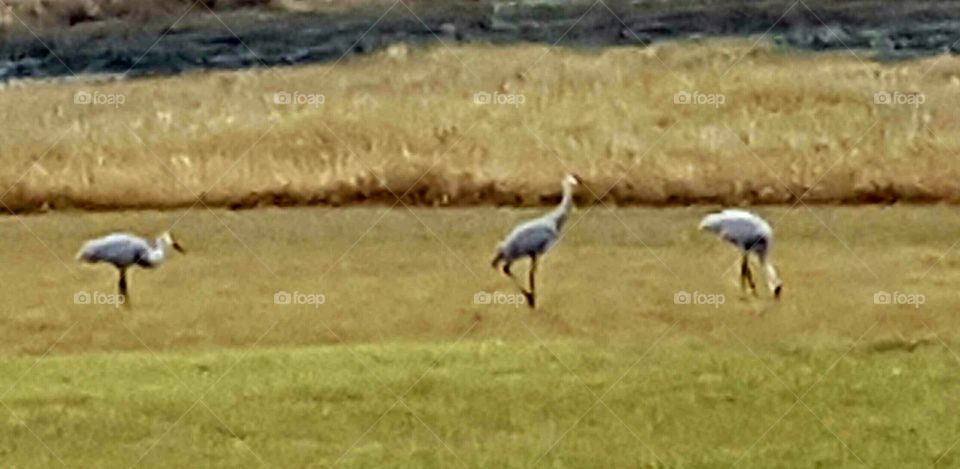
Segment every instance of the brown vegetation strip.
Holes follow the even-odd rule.
[[[488,205],[525,207],[557,204],[560,198],[559,188],[545,186],[537,187],[518,181],[476,181],[472,175],[430,171],[421,181],[411,183],[412,174],[399,182],[380,181],[372,174],[361,183],[340,182],[327,186],[296,188],[281,185],[243,193],[216,193],[192,194],[184,191],[180,196],[153,198],[146,194],[129,193],[127,197],[105,197],[99,192],[56,191],[49,188],[22,188],[4,197],[4,210],[15,213],[38,212],[60,209],[108,210],[149,209],[174,209],[195,206],[223,207],[238,209],[272,206],[339,206],[363,204],[400,205],[399,199],[406,206],[483,206]],[[577,197],[578,205],[608,204],[619,206],[670,206],[704,204],[735,205],[756,205],[795,204],[804,193],[803,202],[809,204],[936,203],[958,203],[960,198],[955,190],[933,191],[920,184],[865,184],[848,191],[818,191],[815,196],[807,193],[808,187],[797,186],[789,187],[739,185],[733,184],[718,188],[698,187],[676,181],[645,187],[610,176],[596,176],[586,181],[586,187]]]

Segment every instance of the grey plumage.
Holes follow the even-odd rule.
[[[561,224],[536,220],[537,223],[529,225],[522,225],[510,234],[497,253],[498,261],[512,262],[517,259],[544,254],[558,238]]]
[[[118,287],[120,295],[127,297],[126,269],[135,265],[144,268],[156,268],[164,262],[171,247],[181,252],[185,251],[168,231],[151,241],[128,233],[117,233],[86,242],[76,256],[79,261],[87,263],[108,263],[119,269],[120,277]]]
[[[535,306],[535,274],[538,258],[544,255],[558,240],[562,229],[573,206],[573,190],[581,181],[576,175],[570,174],[562,180],[563,196],[558,207],[544,216],[523,223],[518,226],[498,245],[495,257],[491,264],[496,269],[503,262],[503,272],[517,282],[522,292],[526,297],[531,308]],[[525,258],[531,258],[531,264],[529,274],[529,290],[525,289],[513,276],[510,269],[513,262]]]
[[[78,255],[79,260],[90,263],[105,262],[120,268],[136,265],[149,268],[154,266],[150,261],[150,253],[153,248],[145,240],[126,233],[120,233],[107,236],[87,242]]]
[[[717,213],[708,215],[701,221],[699,229],[711,232],[741,250],[743,254],[741,265],[741,286],[744,287],[748,284],[755,294],[756,290],[749,266],[749,254],[754,254],[763,268],[769,286],[775,297],[779,298],[782,288],[782,282],[776,270],[768,260],[773,243],[773,230],[767,222],[755,214],[741,210],[730,209]]]

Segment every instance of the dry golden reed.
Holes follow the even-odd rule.
[[[803,54],[736,39],[661,44],[648,48],[567,49],[533,45],[503,47],[441,45],[425,48],[392,47],[374,55],[317,66],[193,74],[156,79],[13,83],[0,90],[0,157],[7,167],[0,179],[2,210],[171,208],[203,203],[210,206],[248,207],[260,205],[395,203],[426,205],[536,205],[557,200],[559,175],[574,170],[588,181],[580,202],[589,203],[600,197],[611,204],[791,204],[800,198],[809,203],[960,201],[957,108],[960,85],[960,59],[946,56],[884,65],[849,54]]]

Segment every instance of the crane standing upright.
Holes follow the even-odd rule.
[[[575,187],[581,183],[580,178],[574,174],[568,174],[562,179],[563,197],[558,207],[544,216],[519,224],[498,246],[496,255],[491,264],[495,270],[503,262],[502,271],[517,283],[531,308],[535,308],[536,303],[535,294],[535,276],[538,258],[545,254],[556,242],[560,236],[560,232],[574,204],[573,197]],[[521,283],[514,277],[510,270],[512,262],[526,257],[530,258],[531,262],[529,273],[529,290],[525,289]]]

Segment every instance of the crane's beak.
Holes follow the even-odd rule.
[[[186,254],[186,252],[180,244],[176,242],[175,241],[172,245],[173,248],[179,252],[183,254]]]

